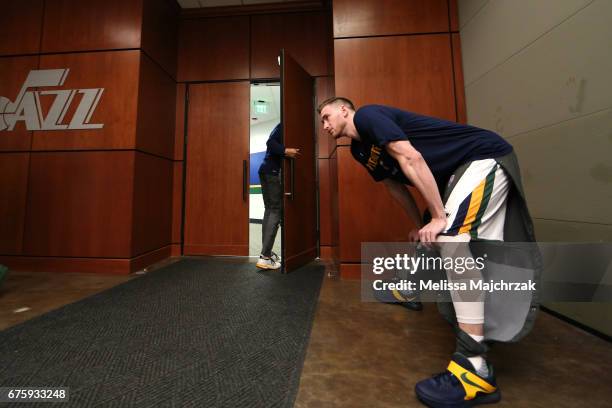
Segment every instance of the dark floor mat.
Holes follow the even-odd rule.
[[[285,276],[275,272],[258,272],[254,265],[241,260],[210,258],[188,258],[101,293],[0,332],[0,387],[70,386],[70,401],[57,406],[115,406],[278,407],[293,406],[324,270],[321,265],[312,264]],[[39,405],[19,403],[14,406]]]

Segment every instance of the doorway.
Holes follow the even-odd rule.
[[[183,240],[183,255],[211,255],[258,256],[261,250],[261,223],[264,209],[258,170],[265,154],[265,144],[273,128],[281,122],[281,139],[285,146],[300,149],[300,156],[294,160],[284,159],[281,165],[282,217],[282,231],[277,232],[273,251],[282,257],[282,272],[289,272],[315,259],[318,252],[314,110],[314,79],[292,58],[281,50],[281,81],[251,83],[247,81],[211,82],[188,84],[186,99]]]
[[[265,209],[260,180],[258,171],[265,157],[267,147],[266,143],[272,131],[281,121],[280,82],[261,82],[251,84],[250,91],[250,143],[249,190],[249,256],[259,257],[262,249],[262,224]],[[282,254],[282,231],[280,226],[278,230],[272,251],[277,254]]]

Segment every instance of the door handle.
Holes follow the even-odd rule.
[[[295,178],[294,163],[294,159],[290,158],[289,157],[290,173],[290,190],[289,192],[285,192],[285,196],[288,196],[292,201],[294,198],[295,190],[294,192],[295,184]]]
[[[243,160],[243,189],[242,193],[243,197],[243,201],[247,202],[247,161],[245,160]]]

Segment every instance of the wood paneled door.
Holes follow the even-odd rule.
[[[188,110],[186,156],[185,210],[183,251],[184,255],[248,255],[249,228],[248,191],[245,186],[248,180],[249,138],[249,109],[250,85],[248,81],[238,82],[191,84],[188,87]]]
[[[285,160],[283,175],[284,185],[283,238],[283,248],[284,272],[288,272],[315,259],[317,252],[316,184],[315,157],[314,96],[314,79],[292,58],[284,50],[281,54],[281,85],[282,119],[284,145],[288,147],[299,148],[301,154],[297,159]]]

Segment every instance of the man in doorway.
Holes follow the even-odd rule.
[[[318,109],[323,128],[334,138],[347,137],[351,139],[351,153],[376,181],[383,181],[391,194],[405,210],[417,227],[408,234],[412,241],[439,248],[442,257],[456,244],[462,245],[461,251],[470,253],[468,243],[472,240],[503,241],[510,225],[505,225],[506,214],[518,215],[520,222],[506,223],[518,225],[520,232],[507,235],[511,240],[534,241],[532,223],[523,198],[518,167],[512,146],[494,132],[380,105],[366,105],[356,111],[352,101],[342,97],[333,97],[323,102]],[[504,327],[511,337],[504,337],[491,328],[491,321],[485,324],[485,297],[480,297],[475,301],[466,301],[451,290],[452,304],[450,321],[456,330],[457,348],[446,371],[416,384],[415,391],[421,401],[432,407],[461,407],[496,402],[501,398],[491,363],[486,362],[487,341],[517,341],[529,331],[535,317],[534,301],[530,296],[519,317],[505,321],[496,314],[493,326]],[[406,184],[414,186],[425,199],[431,219],[425,223]],[[482,279],[481,271],[473,269],[468,272],[462,271],[462,278]],[[461,272],[448,269],[446,274],[449,281]],[[448,255],[457,256],[457,251],[455,246]]]
[[[262,225],[262,248],[260,257],[256,265],[258,268],[275,270],[281,268],[280,259],[277,254],[272,251],[275,240],[282,216],[281,212],[283,195],[280,175],[281,167],[281,162],[283,158],[289,158],[293,159],[299,157],[299,149],[293,148],[285,148],[282,142],[282,128],[280,122],[272,131],[266,143],[267,148],[265,157],[258,171],[260,179],[265,210]]]

